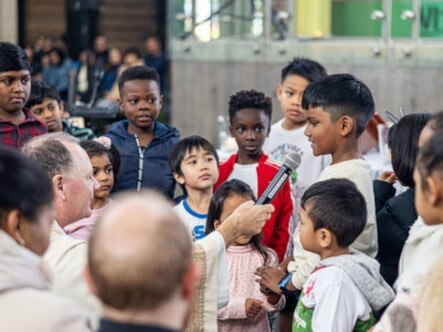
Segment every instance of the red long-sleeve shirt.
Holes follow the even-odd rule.
[[[289,223],[293,210],[293,200],[291,194],[289,181],[287,181],[276,196],[271,203],[275,209],[270,218],[266,223],[262,230],[262,243],[271,248],[277,253],[279,261],[283,261],[289,240]],[[259,198],[278,171],[281,166],[277,163],[269,160],[267,155],[263,153],[258,160],[257,173],[257,181],[258,187],[257,192]],[[237,159],[237,154],[233,154],[230,158],[220,163],[218,180],[214,187],[214,192],[228,179],[234,168],[235,163]]]

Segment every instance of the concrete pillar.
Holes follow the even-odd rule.
[[[0,41],[6,41],[14,43],[18,43],[18,0],[0,0]]]

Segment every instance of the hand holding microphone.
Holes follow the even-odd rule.
[[[223,236],[226,246],[229,247],[233,240],[239,236],[244,235],[254,235],[260,233],[266,222],[274,210],[274,207],[270,203],[282,187],[292,171],[296,169],[300,165],[301,161],[300,155],[294,152],[286,156],[283,164],[255,205],[250,201],[243,203],[235,210],[233,214],[226,219],[216,230]]]
[[[261,196],[256,203],[258,205],[262,205],[270,203],[272,201],[284,184],[289,177],[292,171],[298,168],[301,162],[301,157],[297,152],[292,152],[285,157],[282,165],[277,173],[271,181]]]

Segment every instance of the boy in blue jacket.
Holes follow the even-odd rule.
[[[155,189],[172,199],[174,194],[175,181],[168,163],[169,154],[172,148],[179,140],[180,136],[177,129],[157,121],[162,104],[163,97],[160,93],[159,76],[154,69],[144,66],[136,66],[126,69],[121,75],[118,82],[120,96],[120,109],[128,119],[114,123],[107,135],[119,152],[121,157],[121,167],[113,192],[125,190],[134,190],[139,191],[143,188]]]

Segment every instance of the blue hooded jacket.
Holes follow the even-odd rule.
[[[144,157],[142,187],[145,188],[155,189],[166,195],[172,199],[174,194],[175,186],[175,182],[168,162],[169,154],[174,145],[179,141],[180,137],[179,131],[175,128],[156,121],[154,128],[154,138],[143,151]],[[128,133],[128,120],[123,120],[113,124],[109,132],[106,136],[110,138],[113,144],[120,153],[121,161],[120,169],[118,177],[113,189],[112,193],[125,190],[136,190],[137,186],[139,162],[139,154],[137,144],[135,139],[135,135]]]

